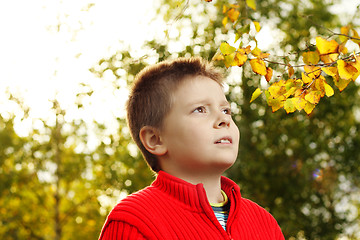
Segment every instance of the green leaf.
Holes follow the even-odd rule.
[[[239,33],[242,34],[248,34],[250,31],[250,24],[247,24],[245,25],[238,30]]]
[[[237,32],[235,35],[235,38],[234,43],[235,43],[241,38],[242,34],[242,33]]]
[[[226,42],[222,42],[220,46],[220,50],[223,55],[228,55],[234,53],[236,50],[236,48],[231,46]]]
[[[232,53],[228,55],[224,55],[224,63],[226,67],[227,68],[231,66],[236,66],[237,64],[235,60],[234,62],[235,54],[237,53],[233,52],[235,53]]]

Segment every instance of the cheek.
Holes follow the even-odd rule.
[[[234,128],[233,131],[237,139],[237,142],[239,142],[240,138],[241,135],[238,127],[234,124]]]
[[[194,126],[196,127],[186,127],[178,131],[180,137],[178,139],[179,143],[178,144],[189,149],[196,149],[201,148],[205,145],[207,145],[210,140],[208,135],[205,131],[203,126],[199,125]]]
[[[183,139],[187,141],[190,144],[198,144],[202,143],[207,140],[206,139],[204,131],[201,126],[197,126],[199,127],[194,127],[188,128],[181,133],[183,135]]]
[[[199,128],[188,126],[179,126],[173,131],[172,132],[170,141],[172,142],[172,145],[178,147],[176,148],[193,147],[191,146],[204,142],[200,139],[204,136],[203,135],[201,130],[199,126]]]

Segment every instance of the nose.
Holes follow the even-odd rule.
[[[217,120],[216,120],[214,125],[216,125],[213,127],[218,128],[229,127],[230,125],[231,120],[231,116],[227,114],[221,113],[218,116]]]

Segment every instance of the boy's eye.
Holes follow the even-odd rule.
[[[193,112],[200,113],[205,113],[206,112],[206,108],[203,106],[199,106],[201,107],[197,107]]]
[[[226,108],[222,110],[224,114],[231,115],[232,113],[230,108]]]

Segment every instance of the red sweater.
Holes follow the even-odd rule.
[[[262,240],[274,239],[275,240],[283,240],[284,237],[275,219],[264,209],[255,203],[247,199],[242,198],[240,192],[240,188],[231,180],[223,176],[221,180],[222,189],[227,195],[231,204],[229,214],[226,231],[222,227],[215,216],[213,211],[207,199],[206,193],[202,184],[194,185],[173,176],[165,172],[160,171],[155,181],[148,187],[123,199],[110,213],[104,225],[99,239],[104,240],[108,240],[121,239],[125,240],[146,239],[162,239],[167,240],[176,239],[217,240],[221,239]]]

